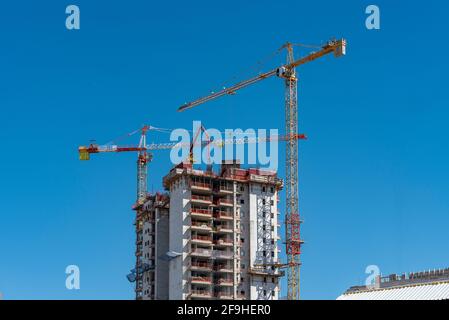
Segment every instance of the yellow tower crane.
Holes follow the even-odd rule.
[[[298,180],[298,145],[297,140],[292,138],[297,134],[298,125],[297,86],[296,68],[307,63],[329,54],[333,53],[335,57],[340,57],[346,54],[346,39],[332,40],[328,42],[317,51],[295,61],[293,50],[293,44],[287,42],[281,49],[287,49],[287,63],[270,71],[261,74],[215,93],[206,96],[181,106],[177,111],[184,111],[204,103],[222,96],[234,94],[239,90],[255,83],[273,76],[277,76],[284,79],[285,85],[285,123],[286,137],[293,137],[287,141],[286,154],[286,181],[285,185],[286,193],[286,201],[285,224],[286,232],[285,239],[287,259],[287,271],[288,293],[287,295],[289,300],[299,300],[300,296],[300,252],[302,241],[300,235],[300,227],[301,221],[299,211]]]

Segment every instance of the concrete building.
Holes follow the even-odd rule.
[[[135,281],[136,299],[150,300],[225,299],[239,299],[252,300],[279,299],[280,289],[279,281],[284,272],[279,271],[278,227],[278,194],[283,185],[276,173],[257,169],[242,169],[237,162],[224,162],[218,173],[208,170],[195,170],[190,163],[183,163],[175,167],[163,179],[164,186],[169,193],[165,194],[148,195],[145,201],[135,207],[136,213],[136,256]]]
[[[161,194],[154,195],[148,195],[145,201],[140,205],[135,206],[136,214],[135,227],[136,225],[136,266],[134,270],[135,278],[135,291],[137,300],[164,300],[168,299],[168,262],[166,257],[169,247],[168,236],[169,238],[169,195]]]
[[[279,270],[278,227],[278,193],[282,186],[282,182],[275,173],[256,169],[241,169],[237,162],[223,163],[218,173],[193,169],[191,164],[182,163],[174,168],[163,179],[164,186],[170,195],[150,195],[145,203],[135,208],[137,213],[136,220],[137,245],[136,256],[136,299],[167,299],[176,300],[199,299],[237,299],[254,300],[279,299],[280,290],[279,279],[284,274]]]
[[[278,258],[278,192],[282,187],[282,180],[277,178],[276,173],[254,169],[242,170],[237,162],[223,163],[218,173],[193,169],[191,164],[181,164],[172,169],[163,179],[164,186],[170,195],[168,251],[169,256],[168,297],[175,300],[198,299],[278,299],[280,291],[279,278],[284,274],[277,268]],[[156,289],[159,281],[156,273]]]
[[[337,298],[337,300],[449,300],[449,267],[448,269],[428,271],[415,273],[403,274],[399,275],[393,274],[385,277],[379,276],[376,279],[376,283],[372,286],[355,286],[348,289],[344,294]]]

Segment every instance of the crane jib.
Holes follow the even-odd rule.
[[[289,64],[282,66],[270,71],[256,76],[247,80],[238,83],[230,87],[209,95],[185,104],[178,108],[178,111],[181,112],[225,95],[235,94],[237,90],[239,90],[252,84],[275,75],[282,77],[281,69],[291,70],[292,69],[299,66],[333,52],[336,57],[339,57],[346,54],[346,40],[342,39],[341,40],[328,42],[320,51],[312,53],[305,57],[297,60]]]

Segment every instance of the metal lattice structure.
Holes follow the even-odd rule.
[[[146,126],[141,129],[142,131],[139,144],[140,151],[139,151],[137,163],[137,204],[142,204],[145,200],[147,196],[148,190],[147,186],[148,176],[148,164],[152,159],[152,155],[147,152],[146,147],[147,146],[146,141],[146,134],[150,127]]]
[[[271,267],[275,262],[271,254],[276,248],[274,240],[273,233],[271,229],[271,217],[272,213],[271,206],[271,198],[262,193],[262,194],[257,200],[257,254],[255,263],[258,265],[261,272],[268,272]],[[258,287],[258,300],[265,299],[264,289],[263,286]]]
[[[286,151],[286,181],[285,185],[286,195],[285,228],[285,238],[287,258],[287,265],[290,267],[287,269],[288,285],[288,296],[290,300],[299,300],[300,296],[299,288],[300,278],[300,249],[301,245],[300,230],[299,198],[298,193],[298,142],[292,139],[287,142]],[[285,80],[285,121],[286,135],[292,136],[298,132],[298,117],[297,94],[297,81],[295,69],[296,68],[292,67],[285,70],[284,76]],[[294,61],[293,49],[291,45],[287,43],[287,48],[288,52],[287,57],[288,65],[291,65]]]

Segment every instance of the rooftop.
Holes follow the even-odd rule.
[[[376,284],[372,286],[354,286],[347,290],[344,294],[337,298],[337,300],[449,300],[449,268],[445,269],[421,272],[397,275],[393,274],[385,277],[379,276],[376,280]]]
[[[215,172],[210,168],[203,170],[195,169],[191,163],[181,163],[176,166],[164,177],[163,182],[164,187],[168,190],[173,179],[183,175],[207,177],[215,179],[232,180],[237,180],[243,182],[254,182],[274,185],[278,189],[282,189],[283,185],[283,180],[277,177],[277,171],[271,171],[255,168],[244,169],[240,168],[240,164],[237,162],[231,162],[225,161],[221,166],[219,172]]]

